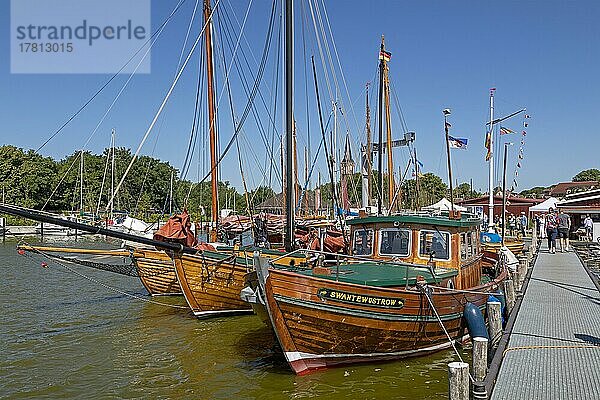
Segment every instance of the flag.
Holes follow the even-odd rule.
[[[487,148],[486,161],[489,161],[492,155],[491,142],[491,131],[488,131],[486,134],[485,144],[486,150]]]
[[[389,62],[391,59],[392,53],[390,52],[384,51],[386,50],[381,50],[379,56],[379,60],[383,60],[387,62]]]
[[[526,129],[528,127],[528,123],[526,122],[524,122],[523,125]]]
[[[418,160],[417,161],[418,165],[422,168],[423,168],[423,163]]]
[[[445,128],[447,129],[451,128],[452,125],[448,122],[445,122]]]
[[[527,134],[527,133],[524,129],[522,132],[523,137],[524,136],[528,135]]]
[[[516,132],[508,128],[504,127],[500,127],[500,135],[511,134]]]
[[[520,160],[517,164],[517,168],[521,168],[521,165]]]
[[[518,156],[518,158],[522,160],[523,159],[523,155],[521,152]]]
[[[464,138],[455,138],[449,135],[448,140],[449,146],[450,148],[461,149],[466,149],[467,145],[468,139]]]
[[[524,118],[527,119],[531,118],[531,116],[527,114],[525,114]]]

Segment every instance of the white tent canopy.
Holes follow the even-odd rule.
[[[449,211],[451,208],[451,202],[447,199],[445,197],[438,201],[438,202],[428,206],[422,207],[422,210],[431,211]],[[454,204],[454,210],[465,212],[467,211],[467,208]]]
[[[556,209],[556,205],[559,201],[558,199],[554,197],[550,197],[541,203],[538,204],[529,208],[529,212],[531,213],[535,212],[539,213],[544,212],[548,212],[550,208]]]

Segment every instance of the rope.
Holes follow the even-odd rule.
[[[429,294],[424,286],[421,286],[420,289],[427,299],[438,321],[450,343],[455,353],[458,357],[460,361],[464,363],[464,362],[453,341],[446,329],[429,295]],[[474,379],[469,371],[469,377],[472,383]]]
[[[532,346],[519,346],[505,349],[503,353],[503,357],[510,351],[524,350],[537,349],[578,349],[587,348],[600,349],[600,345],[536,345]]]
[[[91,282],[99,285],[107,289],[128,297],[143,301],[145,302],[163,306],[180,309],[187,309],[190,307],[184,306],[173,305],[152,300],[141,297],[134,294],[128,293],[120,289],[111,286],[81,273],[71,268],[65,264],[61,262],[56,260],[50,255],[38,250],[34,251],[45,257],[64,268],[68,271],[74,274]],[[19,244],[24,244],[30,246],[28,243],[23,240],[19,240]],[[12,235],[17,239],[17,236]]]

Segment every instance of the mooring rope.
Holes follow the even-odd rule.
[[[455,353],[458,357],[463,364],[464,362],[454,343],[454,341],[450,336],[443,323],[431,298],[430,297],[426,286],[421,286],[420,289],[427,299],[438,321],[450,343]],[[469,371],[469,377],[472,383],[475,381],[473,377]]]
[[[137,295],[126,292],[118,288],[111,286],[79,272],[68,266],[62,262],[55,259],[50,255],[43,252],[39,250],[35,249],[33,251],[43,256],[66,269],[68,271],[76,275],[89,281],[99,285],[107,289],[131,298],[132,298],[149,303],[177,309],[188,309],[189,307],[185,306],[173,305],[156,301],[141,297]],[[26,241],[20,240],[18,244],[23,244],[27,245],[31,247]]]

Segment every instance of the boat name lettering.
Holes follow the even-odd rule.
[[[371,296],[341,291],[325,288],[320,288],[317,293],[318,297],[324,300],[336,301],[346,303],[387,308],[402,308],[404,304],[404,300],[399,298],[391,298],[387,297]]]

